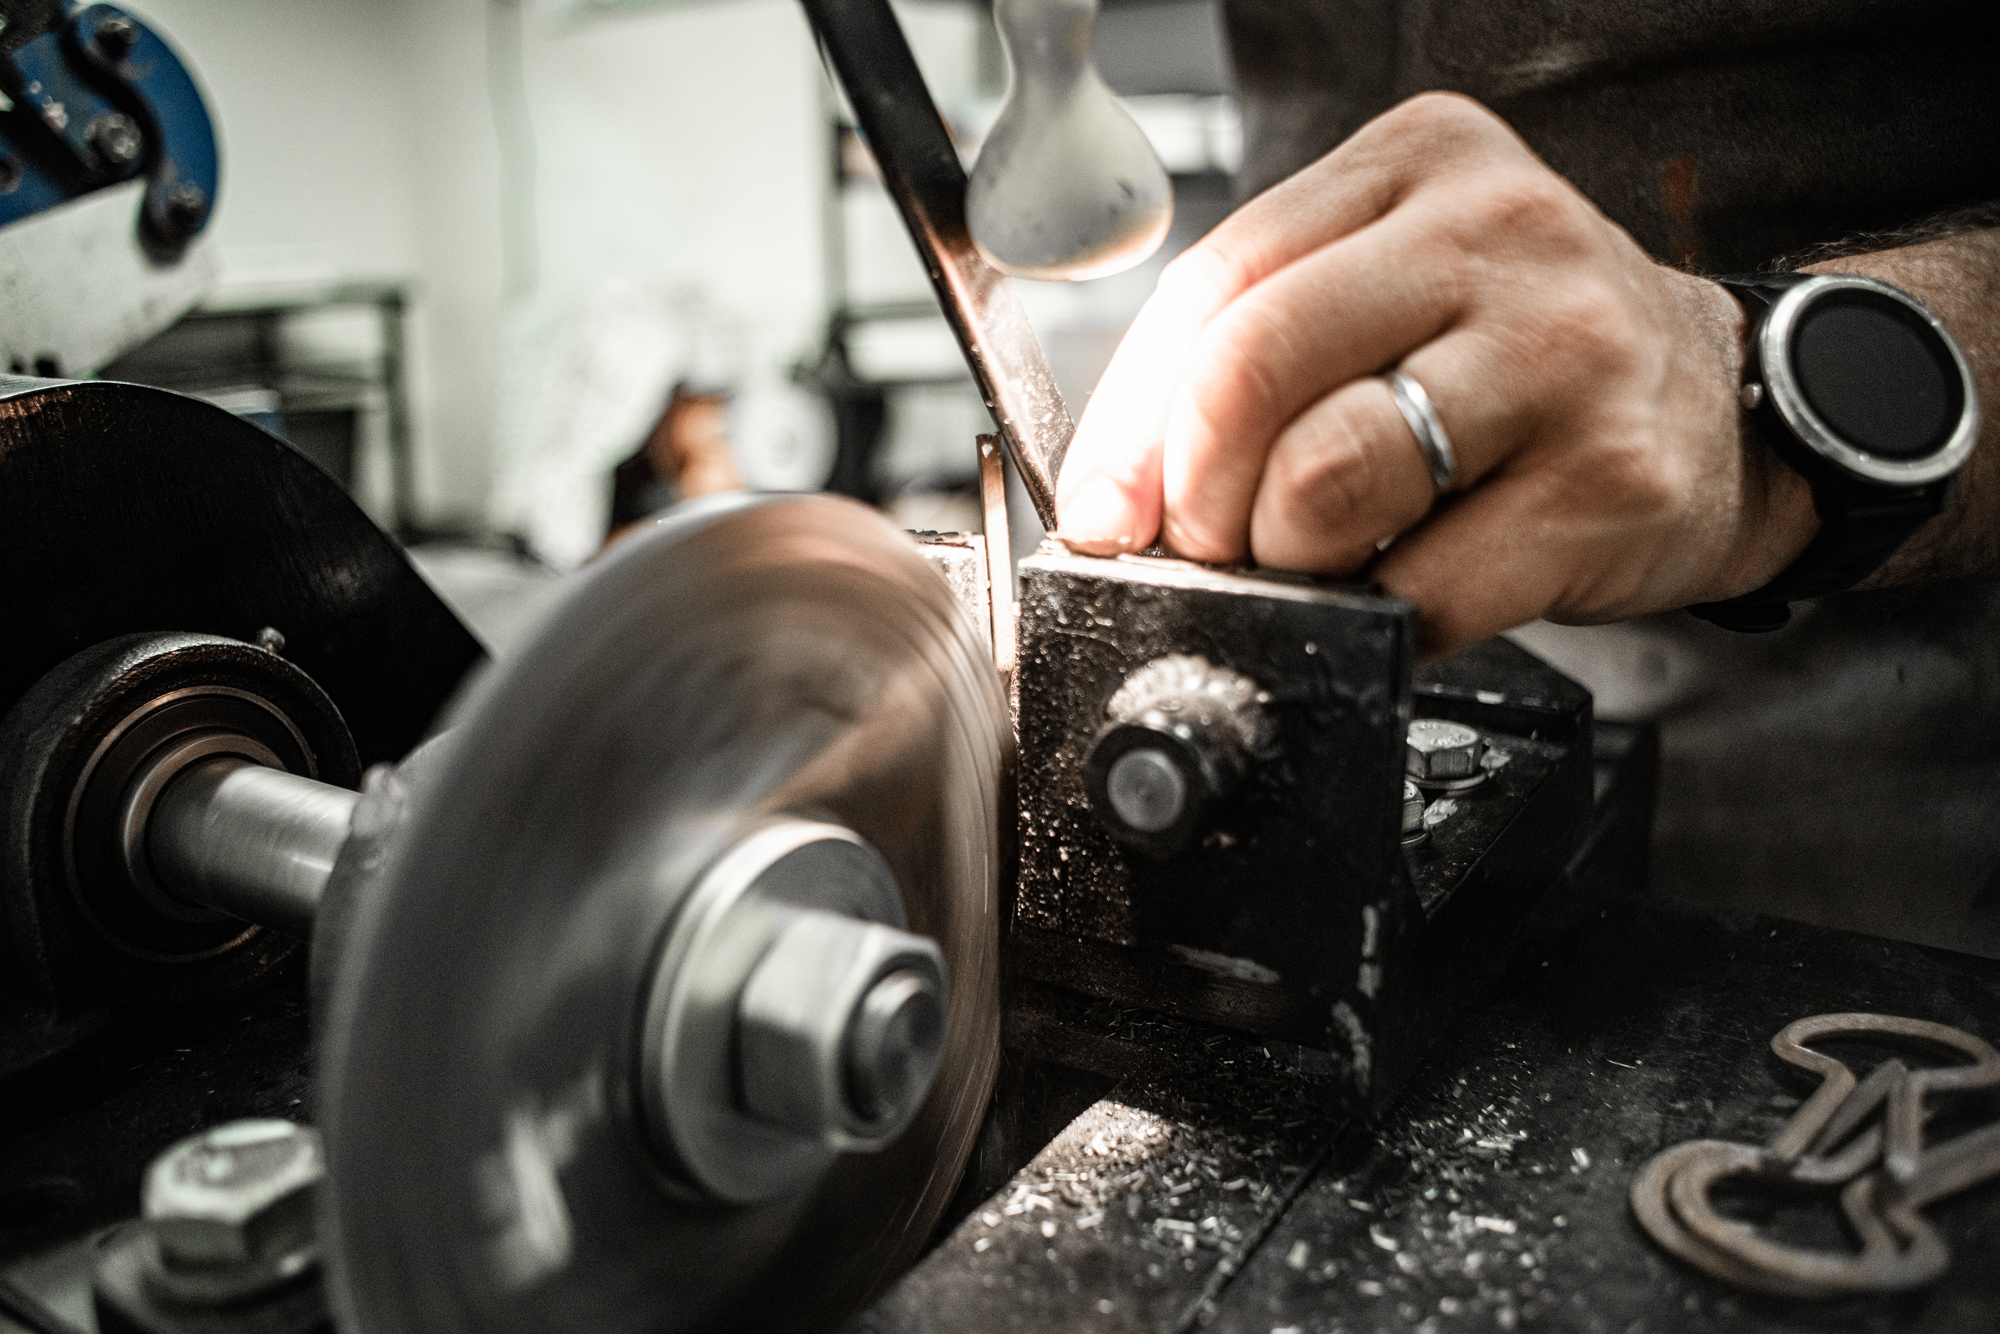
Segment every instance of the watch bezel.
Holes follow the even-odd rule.
[[[1772,303],[1756,337],[1758,360],[1768,401],[1792,433],[1811,450],[1859,479],[1892,487],[1921,487],[1953,474],[1968,458],[1978,436],[1979,408],[1971,371],[1957,342],[1934,315],[1910,295],[1888,283],[1860,275],[1816,275],[1785,290]],[[1963,388],[1963,405],[1957,426],[1937,452],[1920,459],[1893,460],[1861,450],[1838,435],[1814,412],[1799,382],[1790,355],[1792,336],[1807,309],[1825,296],[1842,291],[1864,291],[1894,300],[1911,310],[1936,333],[1951,355]]]

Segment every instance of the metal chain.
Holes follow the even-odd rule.
[[[1630,1201],[1641,1224],[1662,1248],[1716,1277],[1744,1288],[1777,1295],[1808,1298],[1914,1289],[1935,1280],[1949,1264],[1948,1248],[1918,1212],[1923,1206],[2000,1174],[2000,1121],[1931,1148],[1924,1145],[1924,1123],[1931,1095],[2000,1087],[2000,1052],[1964,1031],[1924,1020],[1859,1013],[1821,1015],[1795,1021],[1774,1037],[1771,1048],[1783,1061],[1821,1075],[1821,1084],[1766,1147],[1711,1139],[1685,1142],[1653,1157],[1633,1181]],[[1809,1250],[1782,1245],[1715,1211],[1711,1196],[1717,1183],[1740,1176],[1792,1186],[1840,1187],[1839,1206],[1862,1245],[1859,1253]],[[1972,1063],[1912,1070],[1900,1059],[1885,1060],[1860,1081],[1844,1063],[1811,1049],[1810,1043],[1839,1039],[1911,1041],[1970,1057]]]

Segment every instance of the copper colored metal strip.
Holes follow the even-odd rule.
[[[1010,685],[1016,662],[1018,638],[1013,585],[1013,568],[1006,501],[1006,480],[998,436],[984,435],[978,437],[986,555],[995,662],[1005,685]]]

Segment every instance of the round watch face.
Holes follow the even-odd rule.
[[[1960,466],[1976,439],[1978,413],[1971,378],[1961,352],[1934,316],[1901,291],[1877,280],[1853,275],[1827,275],[1793,286],[1774,302],[1759,335],[1759,352],[1767,390],[1775,409],[1804,444],[1857,478],[1888,486],[1920,486],[1947,476]]]

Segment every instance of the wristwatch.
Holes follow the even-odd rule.
[[[1821,529],[1801,554],[1766,586],[1737,597],[1687,607],[1697,617],[1737,631],[1774,631],[1789,622],[1789,603],[1846,590],[1877,570],[1921,522],[1943,510],[1955,475],[1973,448],[1978,431],[1977,393],[1962,351],[1940,322],[1912,296],[1889,284],[1865,276],[1775,273],[1715,277],[1744,305],[1750,321],[1741,398],[1749,423],[1811,486]]]

